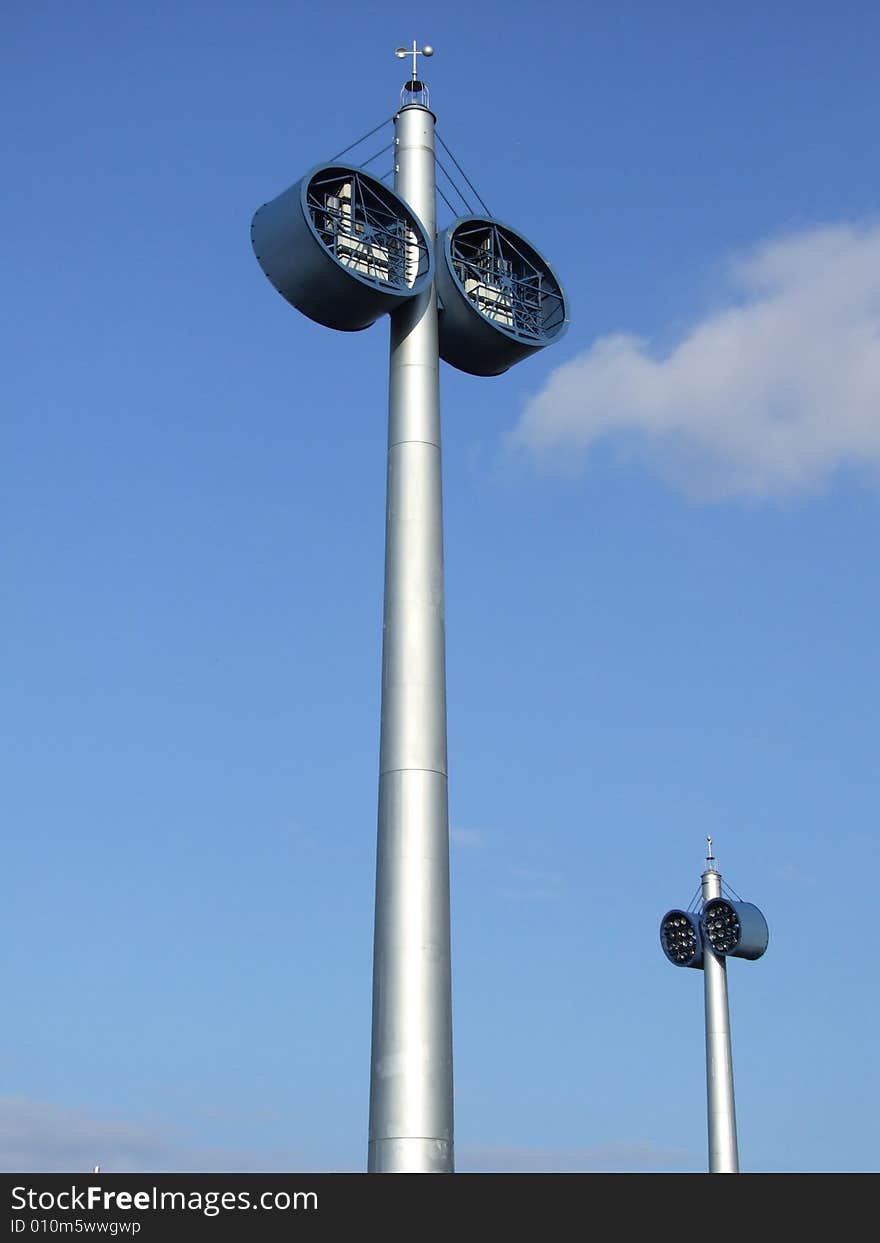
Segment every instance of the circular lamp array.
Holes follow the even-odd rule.
[[[768,947],[769,932],[766,920],[759,908],[750,903],[730,901],[724,898],[714,898],[706,902],[702,910],[701,924],[704,937],[716,954],[755,960],[761,957]]]
[[[702,941],[699,923],[695,916],[685,911],[675,909],[670,911],[663,917],[660,927],[660,937],[662,949],[670,962],[677,966],[701,968],[702,964]]]
[[[501,374],[518,361],[534,353],[561,337],[569,324],[565,294],[552,269],[532,245],[513,230],[490,217],[462,217],[438,236],[436,280],[440,302],[439,349],[441,358],[458,369],[473,375],[489,376]]]
[[[323,325],[345,331],[359,331],[429,287],[433,274],[432,248],[423,226],[406,202],[385,184],[355,168],[341,164],[319,165],[293,186],[255,212],[251,227],[252,246],[263,272],[282,296],[308,317]]]

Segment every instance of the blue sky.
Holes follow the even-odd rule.
[[[757,1172],[877,1169],[876,993],[863,968],[876,916],[880,417],[880,221],[876,159],[878,9],[866,3],[421,4],[324,7],[287,3],[48,3],[8,12],[0,72],[3,114],[2,469],[5,689],[3,966],[7,1014],[0,1043],[0,1168],[19,1169],[360,1170],[366,1154],[382,588],[387,322],[348,336],[299,317],[268,285],[249,248],[253,210],[396,110],[403,73],[391,50],[414,37],[437,48],[425,71],[440,132],[493,211],[545,252],[569,292],[572,325],[561,343],[494,380],[442,372],[457,1152],[460,1170],[704,1170],[706,1151],[701,977],[668,966],[658,946],[659,917],[694,894],[709,832],[725,879],[767,913],[771,946],[762,961],[729,966],[741,1166]]]

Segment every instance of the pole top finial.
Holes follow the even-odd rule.
[[[412,71],[410,80],[404,84],[401,94],[401,101],[403,105],[411,103],[421,104],[425,107],[429,107],[428,89],[425,83],[419,79],[417,61],[419,55],[429,57],[434,54],[434,47],[428,44],[419,48],[416,40],[412,40],[412,48],[399,47],[395,49],[395,56],[400,59],[412,56]]]
[[[715,870],[715,858],[713,852],[712,836],[708,835],[706,839],[707,843],[706,866],[707,870]]]

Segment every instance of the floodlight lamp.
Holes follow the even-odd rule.
[[[432,248],[422,223],[400,196],[381,181],[353,167],[336,163],[318,166],[295,185],[259,209],[252,220],[252,246],[266,276],[287,301],[319,324],[345,331],[359,331],[429,287],[433,272]]]
[[[440,303],[439,340],[440,357],[458,369],[474,375],[490,376],[502,374],[517,362],[559,339],[568,326],[567,300],[562,287],[549,264],[527,240],[502,223],[489,217],[470,216],[458,219],[438,236],[436,246],[436,283]]]
[[[668,960],[675,966],[701,968],[703,956],[701,932],[698,919],[688,912],[675,909],[668,912],[661,921],[660,930],[661,947]]]
[[[708,900],[704,906],[701,919],[702,932],[715,954],[754,960],[760,958],[766,950],[769,940],[768,927],[763,913],[751,903],[730,901],[721,897]]]

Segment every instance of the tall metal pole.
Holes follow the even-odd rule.
[[[381,728],[374,955],[369,1151],[369,1172],[453,1172],[453,1115],[449,858],[447,776],[444,593],[437,302],[434,285],[391,315],[391,330]],[[420,218],[432,242],[436,234],[434,116],[424,105],[407,103],[395,117],[395,188]]]
[[[716,955],[705,937],[703,943],[703,966],[705,997],[705,1022],[709,1156],[709,1173],[739,1173],[726,965],[725,957]],[[722,895],[721,875],[714,867],[710,841],[707,869],[701,875],[703,904]]]

